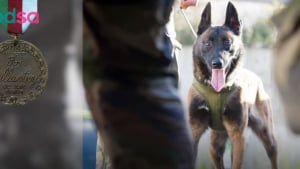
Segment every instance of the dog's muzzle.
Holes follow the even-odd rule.
[[[222,69],[224,65],[224,62],[222,58],[218,57],[214,57],[211,62],[212,68],[215,69]]]
[[[211,62],[212,68],[211,84],[214,89],[216,92],[220,92],[225,86],[226,76],[224,65],[224,62],[222,58],[218,57],[214,57]]]

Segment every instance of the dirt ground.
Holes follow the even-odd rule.
[[[279,168],[284,169],[300,169],[300,136],[296,136],[289,130],[285,121],[284,114],[272,73],[272,49],[252,48],[254,49],[246,49],[245,67],[259,75],[262,79],[266,90],[272,99],[272,105],[274,121],[275,134],[277,138],[279,149]],[[246,155],[245,154],[244,167],[246,169],[267,169],[271,168],[267,155],[262,145],[249,128],[247,136]],[[181,75],[180,92],[182,100],[186,106],[186,98],[188,90],[192,82],[193,77],[192,70],[193,72],[192,59],[192,47],[184,47],[180,53],[179,64],[179,70]],[[209,169],[213,168],[209,156],[209,132],[206,132],[200,141],[199,145],[197,162],[198,168],[205,169]],[[230,144],[228,144],[225,154],[225,164],[226,168],[230,168]]]

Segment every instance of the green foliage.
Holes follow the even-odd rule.
[[[210,167],[206,164],[202,164],[199,169],[210,169]]]
[[[189,46],[194,44],[195,38],[192,33],[189,29],[181,29],[183,30],[178,30],[177,33],[177,38],[181,44]]]
[[[246,28],[244,28],[243,33],[243,41],[246,47],[252,47],[257,46],[267,48],[271,47],[274,43],[276,38],[276,32],[274,27],[272,23],[268,20],[259,20],[259,21],[255,23],[252,27]]]
[[[251,26],[249,27],[245,27],[243,30],[243,36],[242,38],[244,43],[246,47],[259,47],[268,48],[272,47],[276,39],[276,31],[275,27],[270,20],[271,19],[263,19],[259,20]],[[184,20],[177,19],[176,30],[177,34],[177,38],[180,43],[185,46],[189,46],[194,44],[195,38]],[[197,28],[195,20],[190,20],[193,26],[195,31],[198,30],[194,28]]]
[[[286,155],[282,157],[281,161],[280,165],[281,163],[281,168],[285,169],[289,169],[292,167],[290,165],[291,161],[290,163],[290,159],[289,155]]]
[[[268,48],[272,47],[276,39],[276,31],[274,26],[271,22],[270,20],[259,20],[252,26],[243,29],[243,36],[242,38],[244,43],[246,47],[259,47]],[[186,25],[183,25],[181,29],[177,29],[177,38],[181,44],[185,45],[193,45],[195,39],[192,33]]]

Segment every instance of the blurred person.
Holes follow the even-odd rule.
[[[87,99],[101,136],[103,142],[110,159],[113,168],[118,169],[145,169],[162,168],[192,169],[192,145],[191,136],[180,99],[175,85],[176,81],[174,74],[168,67],[172,59],[172,47],[171,40],[165,35],[165,25],[168,21],[172,7],[173,1],[157,0],[149,1],[145,0],[137,2],[125,3],[121,1],[106,2],[93,0],[84,0],[84,17],[86,31],[91,40],[87,41],[92,49],[84,53],[84,79]]]
[[[276,24],[278,29],[278,35],[277,42],[275,48],[274,70],[276,79],[280,94],[281,94],[286,117],[289,125],[293,132],[300,134],[300,116],[299,112],[300,108],[300,80],[299,76],[300,72],[300,27],[299,23],[300,19],[300,0],[292,0],[282,12],[274,18]]]
[[[182,46],[181,45],[176,39],[176,35],[174,21],[174,11],[173,9],[170,15],[168,23],[166,25],[166,29],[165,33],[170,40],[172,45],[172,53],[171,51],[172,60],[170,66],[169,65],[170,70],[174,72],[176,80],[175,82],[177,87],[178,87],[179,75],[180,71],[178,69],[178,65],[177,61],[178,59],[179,53],[178,53]],[[100,137],[100,135],[98,135],[97,148],[97,158],[96,156],[97,162],[97,169],[101,169],[105,168],[106,169],[111,168],[111,166],[110,161],[104,148],[103,142]],[[186,9],[190,6],[196,6],[198,1],[199,0],[181,0],[181,8]]]
[[[177,61],[178,59],[177,57],[179,56],[178,53],[181,48],[181,44],[176,40],[176,35],[174,21],[174,9],[173,9],[170,15],[169,19],[170,19],[166,25],[165,33],[167,37],[171,42],[172,46],[171,58],[170,59],[172,60],[170,65],[169,67],[170,71],[174,73],[176,80],[174,81],[177,87],[178,85],[179,77],[178,73],[179,73]],[[101,133],[98,135],[97,148],[97,158],[96,156],[97,162],[97,169],[107,169],[111,168],[111,164],[109,159],[107,155],[106,149],[104,148],[104,144],[100,137]],[[198,0],[182,0],[180,4],[185,6],[181,8],[187,9],[187,7],[196,5]],[[90,44],[84,46],[93,46],[90,41],[86,40],[84,44]],[[88,53],[88,52],[89,51],[85,52]],[[91,54],[92,53],[88,54],[91,55]],[[93,49],[96,50],[98,49]]]
[[[170,40],[172,45],[172,61],[170,65],[170,70],[175,72],[175,78],[177,79],[176,84],[177,88],[179,84],[181,76],[180,73],[180,67],[179,63],[180,59],[179,51],[180,51],[182,47],[181,43],[176,40],[175,20],[174,19],[174,7],[171,13],[169,20],[167,24],[166,25],[166,30],[165,32],[167,36]],[[180,8],[183,9],[187,9],[188,7],[197,6],[198,2],[198,0],[180,0]]]

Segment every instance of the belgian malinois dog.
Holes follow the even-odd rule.
[[[202,14],[200,23],[197,31],[198,36],[195,42],[193,50],[194,74],[194,81],[189,91],[188,100],[188,109],[190,122],[193,136],[195,143],[195,160],[197,155],[197,148],[200,137],[209,126],[211,129],[211,136],[210,155],[216,169],[224,169],[223,156],[226,142],[229,137],[232,145],[232,169],[241,169],[245,150],[245,133],[248,125],[252,129],[262,142],[271,161],[272,169],[277,169],[277,146],[273,131],[273,123],[269,97],[264,90],[262,82],[258,76],[242,67],[242,62],[244,55],[244,50],[241,38],[242,30],[242,26],[238,17],[237,10],[230,1],[227,6],[226,16],[224,25],[220,26],[211,26],[211,3],[207,4]],[[253,111],[255,107],[257,111]]]

